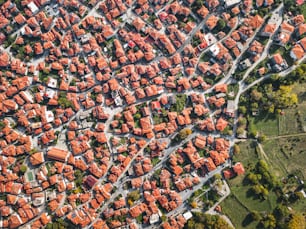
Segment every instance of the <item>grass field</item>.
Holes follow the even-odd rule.
[[[265,134],[268,138],[268,140],[262,144],[265,152],[268,158],[265,158],[277,177],[281,178],[286,176],[291,173],[294,173],[306,178],[306,170],[302,168],[306,157],[306,91],[305,93],[306,83],[302,84],[295,84],[292,91],[298,95],[299,104],[294,108],[284,110],[284,114],[277,117],[268,114],[266,115],[261,114],[260,116],[252,118],[254,124],[259,132]],[[251,159],[250,161],[253,161],[256,154],[250,155],[250,151],[256,151],[247,143],[245,144],[241,144],[242,152],[247,159],[242,158],[237,158],[241,161]],[[283,137],[277,139],[278,135]]]
[[[252,222],[251,221],[248,216],[249,212],[247,208],[240,203],[233,195],[231,195],[223,201],[221,205],[223,213],[228,216],[234,225],[236,229],[244,228],[249,229],[247,228],[252,229],[256,227],[256,223]]]
[[[264,143],[263,148],[267,156],[263,156],[263,154],[256,145],[255,141],[249,140],[239,143],[241,153],[233,157],[233,162],[242,162],[247,174],[253,166],[257,163],[259,159],[264,159],[268,164],[270,169],[279,179],[287,175],[291,172],[297,171],[296,174],[300,177],[306,175],[303,166],[304,161],[300,158],[306,158],[306,136],[297,138],[285,138],[269,140]],[[243,184],[244,176],[238,176],[228,181],[232,194],[221,203],[223,213],[229,217],[236,228],[256,228],[257,223],[251,221],[248,215],[250,211],[257,211],[263,213],[271,213],[277,205],[277,196],[273,191],[269,191],[268,199],[264,200],[258,199],[249,194],[250,185]],[[294,210],[301,211],[306,209],[306,199],[303,200],[290,205]],[[280,146],[286,147],[285,151],[280,151]]]
[[[259,116],[250,118],[253,122],[259,132],[269,137],[287,135],[306,132],[306,93],[305,89],[306,87],[306,83],[302,84],[295,84],[292,91],[297,94],[299,103],[296,108],[284,109],[284,114],[276,117],[270,114],[260,114]]]
[[[261,133],[265,134],[267,136],[277,136],[279,135],[279,131],[278,120],[277,118],[270,114],[266,114],[268,115],[262,115],[252,118],[253,120],[254,125],[255,125],[257,130]]]
[[[306,176],[305,162],[306,154],[306,91],[305,93],[306,84],[296,84],[292,91],[298,95],[299,104],[294,108],[284,110],[284,114],[277,117],[269,114],[255,117],[251,117],[251,120],[260,134],[265,134],[268,139],[262,143],[262,151],[255,141],[251,140],[247,140],[239,143],[240,149],[240,153],[233,156],[233,163],[238,162],[242,162],[247,174],[253,166],[257,163],[260,158],[267,162],[271,172],[280,180],[291,174],[297,175],[301,179],[305,180]],[[271,213],[278,203],[276,194],[270,190],[267,200],[259,200],[248,194],[251,186],[243,184],[244,176],[239,176],[228,181],[232,193],[221,205],[224,214],[229,217],[236,228],[256,228],[257,223],[250,220],[248,212],[253,211]],[[288,205],[294,210],[301,212],[306,211],[306,198]]]
[[[251,140],[246,140],[248,141],[240,142],[239,145],[241,153],[234,155],[233,160],[235,162],[242,162],[246,170],[250,165],[254,165],[258,159],[258,155],[256,151],[254,146],[255,146],[253,141]]]
[[[267,200],[263,201],[253,197],[253,195],[249,195],[248,192],[251,187],[252,186],[247,186],[241,185],[238,187],[231,187],[232,192],[234,193],[237,199],[245,205],[248,209],[257,211],[261,212],[266,211],[270,212],[271,211],[275,208],[276,204],[277,197],[274,192],[270,192],[268,197]]]
[[[280,116],[279,119],[279,124],[280,122],[279,129],[279,135],[285,135],[297,133],[300,133],[301,131],[299,127],[299,126],[296,114],[297,109],[286,109],[285,112],[285,114]]]
[[[276,195],[271,191],[267,200],[262,201],[253,197],[252,194],[250,197],[248,190],[252,187],[248,185],[243,185],[244,176],[238,176],[228,181],[232,192],[232,195],[228,198],[222,204],[223,211],[232,221],[236,228],[255,228],[257,223],[252,223],[247,217],[249,212],[254,210],[259,212],[266,211],[272,211],[276,204]],[[247,173],[258,161],[261,157],[257,151],[254,144],[254,142],[250,140],[239,143],[241,153],[233,157],[234,162],[242,162]],[[239,212],[239,214],[236,213]]]
[[[299,103],[296,108],[290,109],[288,109],[284,110],[285,114],[279,117],[280,129],[279,133],[280,135],[284,135],[298,133],[304,132],[305,129],[306,131],[306,94],[305,90],[306,84],[296,84],[294,88],[293,87],[293,92],[297,94],[298,96]]]
[[[306,135],[302,136],[290,137],[286,138],[272,139],[267,141],[263,144],[263,148],[270,161],[269,165],[272,166],[273,170],[278,177],[283,177],[289,174],[293,173],[299,176],[304,179],[306,178],[305,162],[306,154]]]
[[[259,201],[258,199],[254,199],[253,196],[248,196],[248,190],[252,187],[248,185],[242,185],[244,176],[238,176],[228,181],[233,193],[237,198],[239,200],[244,203],[246,207],[252,210],[260,211],[271,210],[275,207],[276,197],[274,193],[270,192],[268,199],[264,201]],[[246,171],[246,173],[257,163],[259,159],[265,159],[258,153],[258,149],[255,148],[254,142],[250,141],[246,141],[239,144],[241,150],[240,154],[234,156],[234,162],[242,162]]]

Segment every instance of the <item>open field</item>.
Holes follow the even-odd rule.
[[[300,133],[301,131],[299,127],[299,126],[296,113],[298,111],[295,109],[286,109],[285,112],[285,114],[280,116],[279,119],[279,123],[280,123],[279,127],[279,131],[280,135],[285,135],[297,133]]]
[[[244,228],[249,229],[247,228],[252,229],[256,227],[256,223],[252,222],[248,216],[249,212],[247,208],[240,203],[239,202],[233,195],[231,195],[223,201],[221,205],[223,213],[228,216],[234,225],[236,229]]]
[[[231,189],[233,193],[240,202],[244,204],[249,210],[253,210],[261,212],[266,211],[270,212],[271,211],[275,208],[277,198],[274,192],[270,191],[267,200],[263,201],[253,197],[254,196],[249,194],[249,190],[252,186],[246,185],[247,186],[241,185],[238,187],[231,187]]]
[[[278,119],[272,115],[270,114],[266,114],[268,115],[262,115],[252,118],[253,120],[254,125],[255,125],[257,130],[261,133],[266,135],[267,136],[278,136],[279,134],[279,128]]]
[[[248,141],[240,142],[239,144],[239,148],[240,146],[241,153],[234,155],[233,160],[235,162],[242,162],[246,170],[247,170],[250,165],[254,165],[257,161],[258,159],[258,155],[254,147],[256,143],[251,140],[246,140]]]
[[[260,144],[259,146],[255,140],[248,140],[238,143],[240,147],[240,154],[234,155],[233,162],[242,162],[247,174],[254,165],[261,159],[266,161],[271,172],[280,180],[291,174],[297,175],[300,179],[305,180],[306,176],[305,162],[306,154],[306,91],[305,93],[306,84],[296,84],[292,91],[298,95],[299,104],[295,107],[290,109],[285,109],[283,115],[276,116],[269,114],[262,114],[256,117],[251,117],[249,121],[253,122],[258,132],[267,136],[267,140]],[[250,211],[257,211],[263,213],[271,213],[278,204],[276,192],[270,191],[266,200],[257,199],[248,193],[251,185],[243,184],[244,176],[238,176],[228,181],[232,193],[221,205],[223,213],[229,217],[236,228],[256,228],[257,223],[251,221],[248,216]],[[288,205],[295,211],[306,212],[306,199],[304,199]]]
[[[305,153],[306,153],[306,136],[301,138],[303,139],[293,141],[293,137],[290,141],[291,144],[296,144],[296,150],[292,150],[284,153],[278,151],[278,144],[288,142],[288,138],[271,140],[264,143],[263,148],[265,152],[263,153],[257,145],[255,141],[248,140],[240,143],[239,144],[241,150],[240,154],[234,156],[234,162],[243,162],[247,174],[254,165],[261,159],[265,160],[268,164],[270,169],[279,179],[287,175],[296,168],[299,168],[297,174],[300,178],[306,172],[302,171],[304,161],[300,158],[306,158],[306,154],[300,155],[301,154],[298,149],[305,149]],[[275,192],[269,190],[269,194],[266,200],[261,200],[256,198],[248,192],[252,186],[243,184],[244,178],[246,176],[238,176],[228,181],[231,190],[231,194],[221,205],[223,213],[229,217],[236,228],[256,228],[257,223],[251,221],[248,217],[249,212],[253,211],[271,213],[277,205],[277,196]],[[301,211],[306,209],[306,200],[302,200],[289,205],[291,208],[297,211]],[[287,159],[287,154],[291,159]],[[292,156],[289,155],[291,151]]]
[[[241,201],[247,208],[251,210],[262,211],[267,211],[272,210],[275,206],[276,200],[276,195],[271,191],[267,199],[267,200],[262,201],[253,198],[253,196],[248,195],[248,190],[252,187],[249,185],[243,185],[244,176],[238,176],[228,181],[233,193],[239,201]],[[247,174],[250,169],[257,163],[259,159],[266,159],[259,154],[259,150],[255,146],[256,143],[251,141],[246,141],[239,144],[241,150],[240,154],[234,156],[234,162],[242,162],[245,168]]]
[[[300,178],[306,179],[306,171],[304,168],[304,163],[306,156],[306,133],[304,132],[306,125],[306,94],[305,90],[306,84],[296,84],[292,91],[298,95],[299,103],[296,108],[284,110],[284,115],[279,116],[278,120],[279,124],[279,133],[278,135],[283,137],[275,137],[275,135],[266,134],[269,139],[263,143],[263,148],[265,152],[268,157],[268,161],[267,161],[272,168],[276,176],[281,177],[289,175],[287,174],[294,173],[303,177]],[[260,130],[260,127],[264,128],[263,121],[255,124]],[[271,127],[267,127],[268,131]]]
[[[282,177],[287,175],[293,173],[297,175],[302,176],[301,178],[305,179],[306,175],[305,165],[306,151],[306,136],[297,136],[293,137],[274,139],[268,140],[263,144],[263,148],[266,153],[267,157],[274,163],[269,163],[273,168],[273,170],[278,177]]]
[[[306,132],[306,91],[305,93],[306,83],[302,84],[298,84],[294,85],[292,92],[296,93],[298,97],[299,104],[295,108],[285,109],[283,115],[276,116],[269,114],[261,114],[258,116],[250,118],[253,122],[259,132],[266,135],[268,137],[280,136]]]
[[[249,185],[243,185],[243,181],[245,176],[238,176],[228,181],[231,189],[232,194],[221,204],[223,211],[232,221],[236,228],[256,228],[256,223],[249,221],[251,220],[247,217],[249,212],[254,210],[260,212],[266,211],[271,212],[276,205],[276,194],[271,191],[267,199],[263,201],[255,198],[251,195],[249,195],[249,189],[252,187]],[[241,150],[240,154],[234,156],[234,162],[242,162],[244,165],[247,174],[250,169],[262,158],[255,146],[256,143],[250,140],[244,142],[240,142],[239,145]],[[232,210],[235,209],[235,211]],[[239,214],[236,213],[239,212]]]

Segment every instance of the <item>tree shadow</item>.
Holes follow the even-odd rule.
[[[299,94],[298,97],[299,100],[302,101],[306,100],[306,92],[303,92]]]
[[[249,188],[246,193],[246,197],[249,198],[254,198],[254,193],[251,188]]]
[[[254,124],[256,124],[256,123],[264,121],[265,122],[271,120],[275,120],[276,116],[275,114],[262,111],[261,111],[259,115],[254,118]]]
[[[253,200],[257,200],[262,201],[261,197],[260,199],[258,195],[256,195],[252,189],[253,188],[249,188],[246,193],[246,197],[248,198],[252,198]]]
[[[248,214],[244,219],[242,222],[242,226],[245,227],[252,223],[253,221],[251,214]]]

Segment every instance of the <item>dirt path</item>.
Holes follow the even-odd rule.
[[[298,133],[294,134],[284,135],[272,137],[267,137],[267,140],[275,139],[284,138],[292,137],[301,136],[306,136],[306,133]]]
[[[261,154],[267,162],[271,163],[270,159],[269,159],[264,150],[261,144],[259,143],[257,143],[257,145],[259,149]]]
[[[260,152],[259,152],[264,158],[269,165],[273,167],[275,162],[276,161],[271,161],[270,159],[265,152],[261,144],[259,143],[257,143],[258,148]],[[288,172],[287,168],[286,168],[281,160],[278,159],[280,158],[276,158],[273,160],[278,160],[279,168],[280,169],[284,171],[282,172],[288,173]],[[275,170],[274,172],[276,172]]]

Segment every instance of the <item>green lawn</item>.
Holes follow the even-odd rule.
[[[279,149],[277,145],[279,140],[269,140],[265,142],[264,141],[263,148],[266,154],[270,160],[268,162],[269,166],[273,169],[274,174],[278,177],[281,178],[287,175],[288,173],[288,171],[286,167],[286,162],[288,159],[288,155],[287,155],[282,151]],[[271,161],[272,159],[272,163]]]

